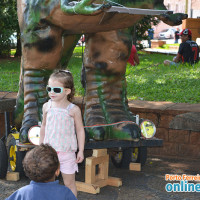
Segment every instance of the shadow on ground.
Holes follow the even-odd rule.
[[[146,165],[141,168],[143,169],[139,172],[134,171],[130,171],[127,169],[121,169],[115,168],[111,161],[109,167],[109,176],[117,177],[122,179],[123,185],[119,188],[108,186],[101,188],[100,193],[96,195],[79,192],[78,197],[79,200],[127,200],[142,200],[169,200],[182,199],[186,200],[193,199],[199,199],[199,194],[195,192],[194,193],[178,192],[173,192],[169,193],[165,191],[165,185],[170,182],[164,181],[165,174],[175,174],[180,175],[184,174],[191,175],[195,175],[199,174],[200,161],[196,160],[189,161],[189,160],[172,159],[166,158],[158,158],[152,157],[147,159]],[[29,178],[23,177],[17,182],[12,182],[4,180],[0,180],[0,200],[3,200],[19,188],[29,183]],[[84,181],[84,172],[85,168],[83,164],[79,168],[79,172],[75,178],[79,181]],[[61,177],[60,179],[60,183],[63,184]]]

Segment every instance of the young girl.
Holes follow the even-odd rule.
[[[50,98],[48,102],[43,105],[43,119],[41,127],[40,138],[40,143],[47,143],[51,145],[57,152],[60,163],[60,168],[65,186],[69,187],[71,189],[75,196],[77,196],[77,191],[75,183],[75,171],[78,171],[78,163],[82,162],[84,158],[84,153],[85,134],[81,114],[79,107],[71,103],[73,97],[75,92],[72,74],[66,70],[60,70],[55,72],[50,76],[47,87],[48,94]],[[78,141],[78,150],[77,159],[75,153],[77,151],[77,139]]]

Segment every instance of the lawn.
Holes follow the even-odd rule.
[[[178,44],[165,44],[162,46],[157,48],[160,49],[169,49],[171,47],[179,47],[181,45],[177,43]]]
[[[176,103],[200,103],[200,88],[199,90],[200,82],[200,66],[197,64],[193,66],[184,65],[177,67],[173,66],[167,67],[162,64],[164,59],[172,59],[173,56],[168,55],[156,54],[147,54],[143,52],[139,52],[140,61],[140,65],[133,67],[128,64],[126,72],[127,86],[127,93],[128,99],[142,100],[155,101],[170,101]],[[10,59],[8,60],[0,60],[0,91],[18,91],[18,86],[20,59]],[[82,64],[82,47],[77,47],[74,52],[73,56],[71,59],[68,67],[71,71],[74,77],[76,91],[76,95],[80,96],[84,94],[80,81],[81,68]]]
[[[18,86],[20,70],[20,59],[12,58],[8,58],[10,59],[0,59],[0,91],[14,91],[14,92],[18,91]]]
[[[141,64],[136,67],[132,67],[128,66],[126,71],[127,85],[128,85],[127,90],[128,95],[129,99],[136,99],[152,101],[170,101],[176,103],[200,103],[200,92],[199,88],[200,84],[200,66],[197,64],[193,66],[187,65],[165,67],[161,62],[169,56],[157,54],[152,54],[150,55],[140,55]]]

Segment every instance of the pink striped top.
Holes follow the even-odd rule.
[[[48,101],[48,106],[46,122],[45,131],[44,143],[47,143],[51,145],[56,151],[67,152],[72,151],[76,151],[77,149],[77,141],[75,131],[74,118],[71,116],[69,114],[70,109],[74,107],[74,104],[70,103],[66,109],[60,108],[51,108],[51,100]]]

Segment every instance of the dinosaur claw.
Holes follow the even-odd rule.
[[[141,132],[139,126],[137,124],[133,123],[125,123],[118,125],[114,127],[114,132],[113,137],[116,138],[121,138],[123,140],[128,140],[137,141],[135,142],[139,141],[141,135],[140,132]]]
[[[20,139],[19,137],[20,143],[25,143],[29,142],[28,139],[28,132],[29,128],[27,127],[23,127],[22,129],[21,127],[20,134]]]
[[[92,128],[91,132],[92,130],[93,133],[92,137],[93,139],[98,141],[103,140],[104,140],[105,133],[105,129],[102,127],[95,127],[96,128]]]

